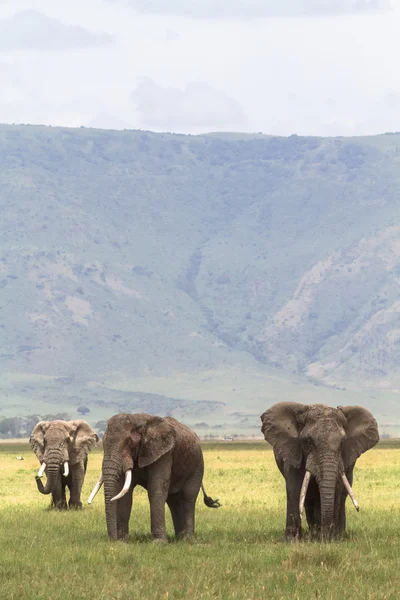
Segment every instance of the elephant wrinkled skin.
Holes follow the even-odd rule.
[[[143,413],[133,414],[122,413],[114,416],[109,421],[103,439],[104,454],[101,477],[89,499],[89,504],[104,481],[104,488],[106,520],[109,539],[125,539],[128,534],[133,490],[138,484],[147,490],[150,506],[151,533],[154,540],[167,542],[165,522],[165,501],[171,511],[176,537],[186,537],[193,536],[195,525],[195,504],[201,486],[203,491],[205,504],[216,509],[220,504],[206,495],[202,483],[204,471],[203,455],[198,436],[187,427],[171,417],[163,418]]]
[[[281,402],[271,407],[261,415],[263,433],[266,440],[272,445],[277,465],[286,481],[287,506],[286,529],[286,538],[291,539],[301,536],[301,513],[304,505],[309,528],[312,532],[321,535],[323,539],[329,539],[343,532],[346,526],[345,505],[346,498],[349,493],[358,511],[358,506],[351,488],[354,467],[358,457],[379,442],[378,426],[373,416],[366,408],[358,406],[341,406],[333,408],[321,404],[305,405],[293,402]]]
[[[52,505],[59,509],[67,509],[66,492],[66,486],[70,491],[69,507],[82,508],[80,497],[87,465],[87,456],[98,440],[98,436],[87,422],[81,420],[69,421],[55,420],[50,422],[42,421],[35,426],[30,437],[30,444],[41,465],[36,481],[39,492],[43,494],[52,494]],[[45,471],[47,478],[46,486],[42,484],[41,477]]]

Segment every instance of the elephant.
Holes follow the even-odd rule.
[[[285,536],[289,541],[302,536],[301,519],[305,507],[307,522],[312,535],[316,535],[327,541],[340,536],[346,529],[345,499],[349,495],[356,509],[360,510],[351,486],[353,479],[353,470],[358,457],[379,442],[379,435],[376,420],[368,410],[360,406],[340,406],[332,408],[323,404],[306,405],[293,402],[280,402],[271,407],[261,415],[262,425],[261,429],[266,440],[272,445],[277,465],[286,482],[287,507]]]
[[[36,481],[39,492],[43,494],[52,494],[52,506],[61,509],[67,509],[66,494],[66,485],[70,491],[70,498],[68,504],[69,508],[82,508],[82,503],[80,497],[86,471],[89,451],[95,446],[99,438],[96,433],[88,423],[82,420],[67,421],[59,420],[52,421],[41,421],[34,427],[29,440],[32,449],[40,461],[41,466],[36,477]],[[41,479],[45,471],[48,479],[44,487]]]
[[[165,519],[165,501],[171,512],[176,538],[189,538],[193,536],[195,527],[195,504],[201,486],[203,492],[204,502],[208,507],[219,508],[220,502],[207,496],[202,482],[204,471],[203,454],[198,436],[189,428],[171,417],[162,418],[158,416],[142,413],[131,414],[122,413],[114,416],[109,420],[103,439],[104,456],[102,466],[102,474],[88,500],[89,505],[104,482],[105,511],[108,536],[112,540],[125,540],[129,532],[129,522],[132,506],[133,489],[138,485],[146,488],[150,505],[150,517],[152,537],[154,541],[167,542]]]

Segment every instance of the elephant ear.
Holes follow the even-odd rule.
[[[273,446],[276,456],[285,462],[296,468],[300,467],[302,460],[302,450],[299,438],[299,432],[301,428],[301,418],[308,409],[308,405],[292,402],[283,402],[275,404],[261,415],[262,425],[261,430],[266,440]]]
[[[92,448],[95,446],[99,439],[96,433],[88,423],[82,420],[67,421],[67,426],[69,430],[72,441],[69,456],[69,460],[71,464],[75,464],[85,459]]]
[[[354,464],[360,455],[368,450],[377,444],[379,440],[379,435],[377,423],[372,414],[366,409],[360,406],[338,406],[338,408],[344,415],[347,422],[345,426],[346,437],[342,443],[342,456],[345,469]]]
[[[34,452],[41,463],[43,461],[44,451],[44,435],[49,425],[49,421],[41,421],[36,425],[32,431],[29,441],[31,447]]]
[[[153,463],[173,448],[175,443],[175,431],[172,425],[164,419],[160,417],[155,417],[148,421],[142,432],[142,437],[138,457],[138,464],[139,468],[146,467]]]

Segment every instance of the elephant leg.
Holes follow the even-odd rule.
[[[148,467],[148,472],[147,489],[150,506],[151,534],[154,540],[164,542],[168,542],[165,523],[165,505],[168,495],[171,475],[172,461],[171,453],[168,453]]]
[[[127,494],[117,501],[117,538],[120,540],[125,540],[129,533],[129,522],[131,514],[132,506],[133,492],[134,486]]]
[[[204,471],[203,460],[201,459],[198,469],[194,472],[192,476],[186,483],[182,491],[183,503],[184,529],[182,537],[187,538],[187,539],[193,537],[195,529],[195,507],[197,498],[203,477]]]
[[[314,499],[305,502],[305,509],[307,521],[309,528],[317,528],[320,524],[320,516],[318,513],[318,507],[320,511],[320,509],[317,505],[316,501]]]
[[[313,477],[310,482],[305,502],[305,509],[307,521],[310,530],[312,535],[316,534],[317,535],[319,534],[321,526],[321,512],[320,495],[318,485]]]
[[[184,523],[184,529],[183,536],[185,539],[189,539],[193,537],[195,528],[195,508],[198,491],[195,495],[192,491],[188,492],[184,490],[183,495],[183,501]]]
[[[69,508],[82,508],[82,503],[80,498],[84,479],[85,472],[84,463],[77,463],[70,466],[70,473],[68,478],[68,482],[70,490]]]
[[[186,488],[176,494],[168,496],[167,502],[170,509],[174,525],[176,538],[183,538],[187,539],[193,537],[195,526],[195,507],[198,491],[193,491],[192,486]]]
[[[64,510],[68,508],[66,497],[65,484],[62,480],[61,474],[58,475],[57,481],[52,493],[52,506],[60,510]]]
[[[304,476],[304,470],[297,469],[285,465],[284,474],[286,483],[287,505],[287,510],[285,536],[289,540],[293,540],[301,537],[302,532],[299,508],[300,494],[301,489]]]
[[[305,503],[305,508],[307,520],[308,525],[310,533],[312,537],[320,535],[321,527],[321,508],[319,499],[313,499]]]
[[[172,495],[168,495],[167,499],[167,503],[170,510],[174,526],[175,534],[176,537],[180,537],[184,534],[185,524],[184,516],[183,495],[181,490],[177,493]]]
[[[153,539],[159,541],[168,542],[166,531],[165,518],[165,504],[167,497],[167,489],[162,485],[157,485],[158,481],[152,485],[148,485],[148,495],[150,506],[150,511],[151,531]]]

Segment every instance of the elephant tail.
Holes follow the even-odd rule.
[[[221,505],[218,499],[212,499],[211,497],[207,495],[204,487],[202,483],[201,488],[203,493],[205,505],[210,508],[219,508]]]

